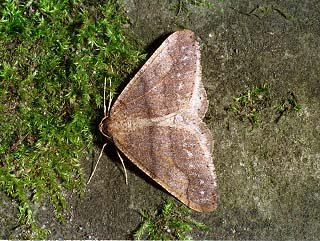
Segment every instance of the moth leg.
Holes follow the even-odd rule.
[[[127,172],[125,167],[124,162],[119,152],[117,150],[118,157],[120,158],[122,165],[124,169],[125,179],[126,185],[128,185],[128,181]]]
[[[91,174],[87,182],[87,186],[89,184],[95,172],[99,162],[101,158],[104,151],[105,146],[109,143],[105,143],[102,148],[99,156],[97,161]]]

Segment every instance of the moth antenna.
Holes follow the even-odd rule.
[[[104,151],[105,146],[109,143],[105,143],[103,146],[97,161],[93,170],[87,182],[87,186],[89,184],[95,172],[99,162],[101,158]]]
[[[109,97],[108,110],[107,110],[109,114],[110,111],[112,99],[113,97],[111,91],[111,78],[109,78]],[[105,85],[106,87],[106,83],[105,81]],[[106,112],[105,115],[106,117]]]
[[[126,185],[128,185],[128,179],[126,170],[123,159],[122,158],[119,152],[117,150],[118,157],[120,158],[122,165],[124,169],[125,179]]]
[[[106,116],[106,110],[107,112],[106,107],[106,77],[104,80],[104,90],[103,94],[104,100],[103,98],[104,102],[104,116]]]

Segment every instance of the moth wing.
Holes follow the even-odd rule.
[[[216,178],[212,158],[207,145],[206,147],[204,140],[210,132],[202,122],[198,125],[171,126],[162,123],[158,125],[144,127],[117,134],[114,140],[117,147],[133,162],[148,175],[174,196],[192,209],[202,212],[208,212],[216,209]]]
[[[176,32],[169,36],[134,77],[115,102],[110,113],[110,117],[103,120],[101,126],[101,131],[111,135],[117,147],[132,161],[147,174],[180,200],[190,207],[198,211],[213,211],[216,206],[216,180],[211,151],[212,136],[209,130],[201,120],[206,112],[208,104],[205,90],[201,81],[200,48],[192,31],[185,30]]]
[[[201,100],[192,106],[194,112],[198,112],[201,117],[205,114],[208,105],[204,89],[201,82],[200,47],[193,32],[188,30],[178,31],[170,35],[148,60],[133,78],[122,92],[113,106],[109,115],[118,119],[131,118],[151,118],[160,117],[186,108],[190,108],[189,104],[192,98]],[[159,98],[159,96],[165,96],[165,98]],[[199,90],[196,94],[195,90]]]

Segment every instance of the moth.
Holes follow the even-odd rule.
[[[173,33],[166,39],[137,73],[118,97],[111,108],[110,112],[105,115],[100,124],[99,128],[103,135],[111,139],[119,150],[138,167],[170,193],[186,205],[197,211],[204,212],[213,211],[217,205],[217,189],[215,169],[211,152],[213,139],[210,131],[203,121],[208,105],[207,96],[201,78],[200,47],[194,33],[189,30],[181,30]]]

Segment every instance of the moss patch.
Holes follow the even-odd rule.
[[[93,148],[94,134],[90,126],[95,125],[96,114],[102,103],[101,96],[104,78],[111,78],[112,83],[116,85],[131,72],[141,58],[140,54],[124,34],[123,27],[127,21],[116,2],[108,1],[103,5],[93,5],[83,1],[54,1],[48,0],[24,2],[6,0],[1,6],[0,11],[0,127],[1,131],[0,136],[0,190],[18,202],[20,224],[23,229],[21,236],[12,238],[44,238],[49,231],[37,227],[34,215],[34,203],[49,199],[54,206],[57,218],[62,221],[64,211],[67,206],[65,191],[70,190],[82,191],[84,186],[83,173],[79,164],[79,159]]]
[[[253,126],[257,126],[262,122],[273,122],[278,123],[282,117],[290,113],[295,112],[299,112],[302,107],[293,91],[290,91],[283,95],[275,97],[271,92],[275,92],[273,88],[264,84],[262,85],[253,87],[247,90],[240,95],[233,98],[233,102],[226,106],[225,110],[232,113],[242,121],[249,121]],[[262,120],[261,116],[263,112],[269,112],[274,114],[269,116],[269,120]],[[271,118],[275,115],[277,116],[273,119]]]
[[[233,98],[234,102],[227,107],[226,110],[234,112],[239,118],[243,122],[246,118],[253,125],[257,124],[259,120],[259,112],[260,112],[269,105],[269,101],[268,88],[266,84],[260,86],[254,87],[248,90],[237,97]]]
[[[209,230],[209,227],[202,223],[191,218],[192,210],[191,210],[184,206],[179,207],[175,205],[171,199],[167,199],[160,209],[152,213],[144,210],[139,210],[142,218],[142,222],[136,231],[135,230],[134,238],[140,240],[140,239],[163,240],[172,240],[176,239],[181,240],[191,240],[192,238],[189,233],[192,231],[193,227],[200,230]]]
[[[175,10],[177,16],[178,14],[184,13],[188,14],[190,10],[191,7],[200,7],[213,8],[213,4],[210,2],[206,0],[177,0],[176,3],[172,9]]]

